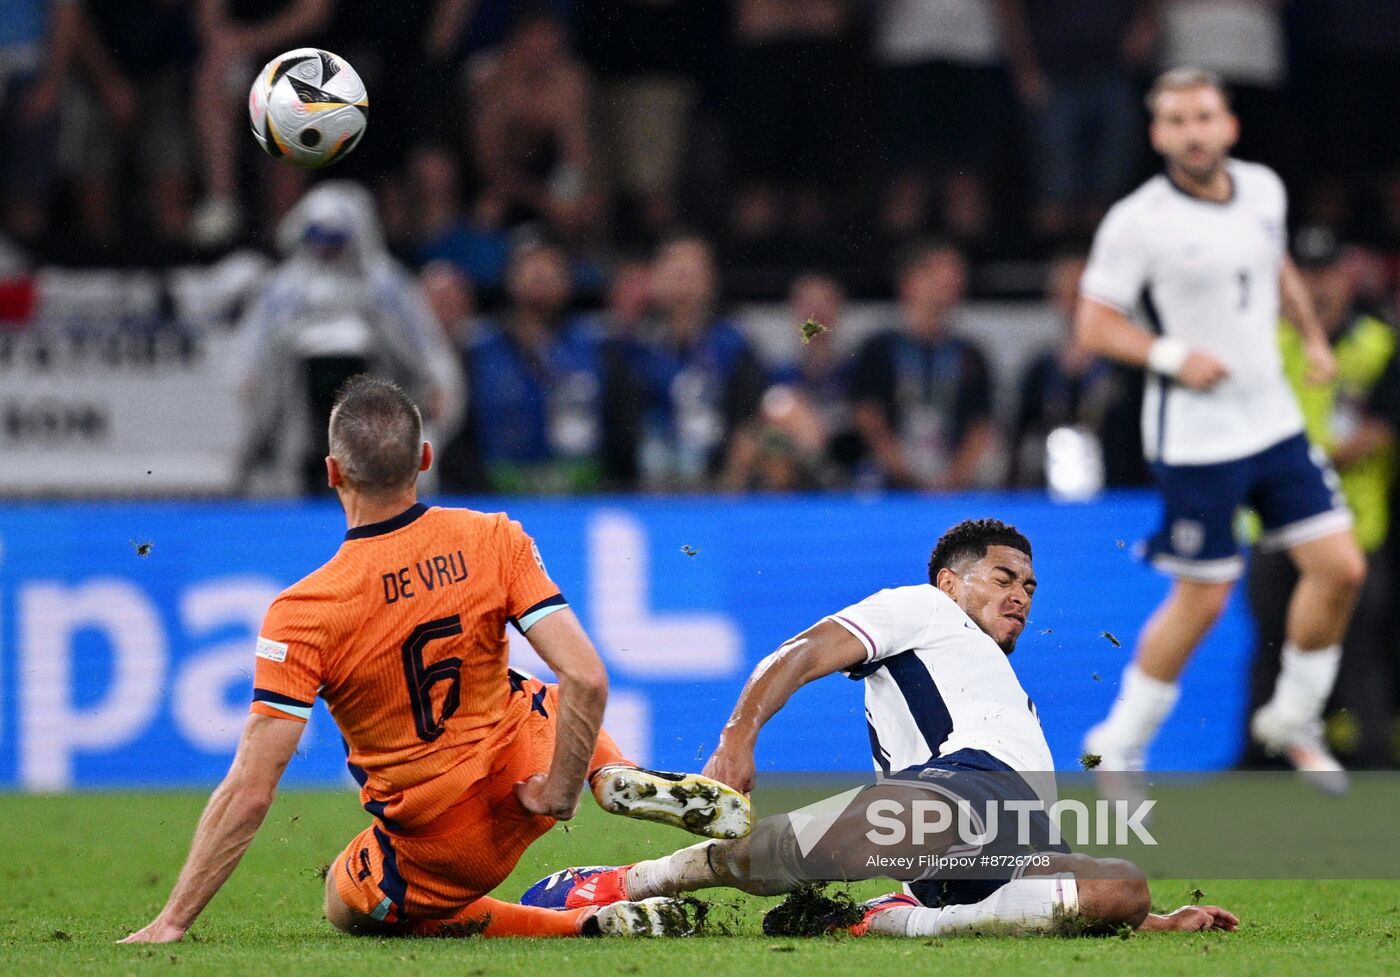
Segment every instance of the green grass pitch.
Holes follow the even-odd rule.
[[[332,932],[321,917],[322,867],[366,821],[351,792],[285,792],[280,797],[243,864],[182,944],[165,947],[116,946],[113,942],[146,922],[163,903],[186,849],[205,796],[191,793],[97,793],[44,797],[0,794],[0,822],[6,829],[0,872],[0,957],[7,975],[227,974],[240,976],[301,974],[372,975],[427,973],[469,977],[633,975],[729,975],[926,972],[1039,977],[1062,974],[1367,975],[1400,971],[1400,881],[1305,882],[1180,880],[1152,883],[1157,908],[1174,909],[1199,885],[1208,899],[1236,910],[1243,924],[1235,934],[1137,934],[1128,938],[776,939],[761,936],[758,926],[762,908],[774,902],[713,890],[714,916],[737,922],[738,935],[668,940],[389,940],[348,938]],[[604,815],[587,800],[567,832],[560,825],[532,848],[496,895],[514,900],[537,877],[571,864],[617,863],[666,852],[689,841],[675,830]],[[859,894],[876,894],[881,883],[866,883]]]

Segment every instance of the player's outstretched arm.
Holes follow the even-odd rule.
[[[527,810],[563,820],[573,817],[580,798],[606,706],[608,682],[605,668],[596,650],[571,609],[564,608],[535,623],[525,635],[532,646],[559,679],[556,745],[549,773],[536,775],[516,786],[516,795]]]
[[[867,650],[849,631],[829,620],[819,623],[788,641],[758,664],[751,674],[722,732],[717,749],[704,768],[703,774],[746,793],[751,789],[754,776],[754,749],[759,732],[765,723],[782,708],[797,689],[811,681],[864,662]]]
[[[252,713],[248,718],[231,769],[212,796],[198,824],[189,855],[165,907],[150,924],[120,942],[127,943],[168,943],[180,940],[237,865],[263,821],[275,795],[276,786],[297,745],[305,724]]]

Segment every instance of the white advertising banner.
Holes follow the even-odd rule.
[[[234,484],[244,424],[233,373],[235,339],[231,336],[134,338],[109,336],[92,343],[24,334],[0,339],[0,496],[205,494],[229,492]]]

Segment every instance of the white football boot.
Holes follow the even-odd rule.
[[[1126,749],[1106,735],[1105,724],[1101,723],[1091,728],[1083,739],[1083,753],[1097,758],[1097,764],[1091,767],[1100,797],[1111,802],[1125,802],[1129,813],[1147,800],[1147,788],[1144,751]]]
[[[687,904],[681,900],[663,897],[656,897],[638,901],[622,901],[599,907],[596,913],[584,920],[581,932],[584,936],[646,937],[657,936],[689,936],[695,932],[695,925],[687,910]]]
[[[718,781],[695,774],[666,773],[625,765],[610,765],[599,769],[591,779],[592,790],[597,803],[608,812],[628,817],[668,824],[701,836],[716,839],[731,839],[746,836],[750,829],[750,808],[748,797]]]
[[[1324,738],[1320,719],[1300,724],[1287,720],[1267,705],[1254,712],[1249,729],[1269,754],[1284,756],[1306,783],[1328,794],[1339,795],[1348,791],[1349,779],[1345,770],[1329,750]]]

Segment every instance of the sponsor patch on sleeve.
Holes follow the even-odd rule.
[[[259,636],[256,645],[256,656],[275,662],[285,662],[289,645]]]

